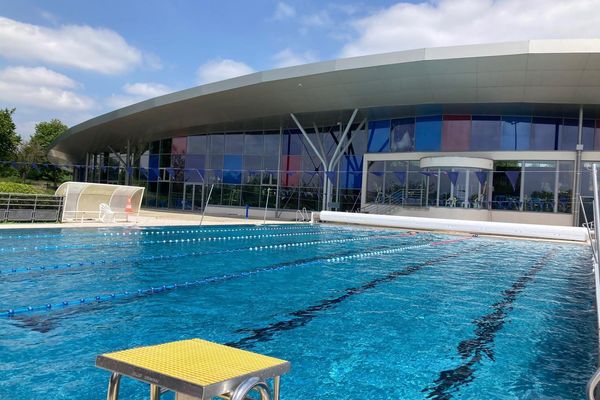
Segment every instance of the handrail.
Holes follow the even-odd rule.
[[[210,189],[206,203],[205,202],[204,207],[199,225],[203,225],[202,224],[205,214],[207,207],[210,201],[211,196],[214,186],[214,184],[212,184]]]
[[[594,225],[594,238],[591,242],[592,250],[595,255],[593,265],[595,284],[596,315],[597,317],[597,331],[600,339],[600,267],[598,261],[598,252],[600,248],[600,224],[597,223],[600,217],[600,201],[598,187],[598,181],[597,164],[593,163],[592,168],[593,190],[594,190],[593,203]],[[600,368],[598,368],[588,382],[586,391],[588,400],[596,400],[595,393],[597,388],[600,383]]]
[[[586,391],[588,400],[595,400],[595,392],[597,387],[600,382],[600,368],[598,368],[590,379],[587,384]]]

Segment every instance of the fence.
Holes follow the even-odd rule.
[[[63,202],[63,198],[59,196],[47,195],[5,193],[0,193],[0,222],[58,222],[62,213]]]

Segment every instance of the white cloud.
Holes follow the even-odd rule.
[[[294,7],[288,4],[283,2],[278,2],[273,17],[273,19],[278,20],[283,20],[285,19],[294,17],[296,15],[296,11]]]
[[[600,38],[600,17],[598,0],[549,1],[545,0],[441,0],[416,3],[400,2],[364,18],[355,20],[352,24],[357,38],[346,44],[342,50],[342,56],[352,56],[427,47],[537,39],[576,38]]]
[[[198,82],[202,84],[219,81],[235,77],[249,74],[254,72],[254,69],[245,63],[229,59],[219,59],[210,60],[203,64],[198,68],[197,73]]]
[[[7,67],[1,70],[0,71],[0,80],[14,83],[32,85],[50,86],[54,87],[73,88],[78,85],[70,78],[62,74],[56,72],[44,67],[28,67],[18,66],[16,67]]]
[[[90,98],[70,90],[78,86],[73,80],[66,76],[43,67],[7,67],[0,70],[0,102],[9,106],[22,105],[28,107],[51,110],[68,110],[77,111],[88,110],[94,106],[94,101]]]
[[[156,97],[170,93],[174,90],[165,85],[157,83],[145,82],[132,83],[128,83],[123,86],[123,94],[113,94],[107,101],[108,106],[115,108],[121,108],[147,99]]]
[[[121,73],[141,64],[144,58],[141,51],[131,46],[117,33],[108,29],[77,25],[63,25],[57,28],[49,28],[20,22],[0,16],[0,56],[7,59],[26,61],[41,62],[109,74]]]
[[[275,62],[275,66],[279,68],[305,64],[318,61],[318,58],[312,52],[308,51],[301,53],[297,53],[290,49],[291,48],[287,48],[272,56]]]
[[[333,21],[329,14],[326,10],[322,10],[316,13],[304,16],[301,21],[304,26],[308,28],[311,27],[324,27],[333,25]]]

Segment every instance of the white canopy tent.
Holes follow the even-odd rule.
[[[108,211],[114,219],[120,218],[126,219],[128,215],[138,215],[140,209],[144,191],[143,187],[80,182],[65,182],[59,186],[54,195],[63,197],[63,203],[62,222],[80,220],[100,220],[103,216],[102,214]],[[131,210],[126,210],[129,201],[131,205]]]

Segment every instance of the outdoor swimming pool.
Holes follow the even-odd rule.
[[[143,229],[20,230],[0,231],[0,372],[0,398],[104,399],[109,374],[94,367],[95,355],[130,347],[198,337],[290,360],[293,370],[282,378],[282,399],[334,398],[339,399],[542,399],[582,399],[586,382],[595,369],[597,358],[593,282],[589,248],[581,245],[422,233],[414,235],[399,230],[300,225],[147,228]],[[144,398],[147,386],[124,379],[121,388],[122,398]]]

